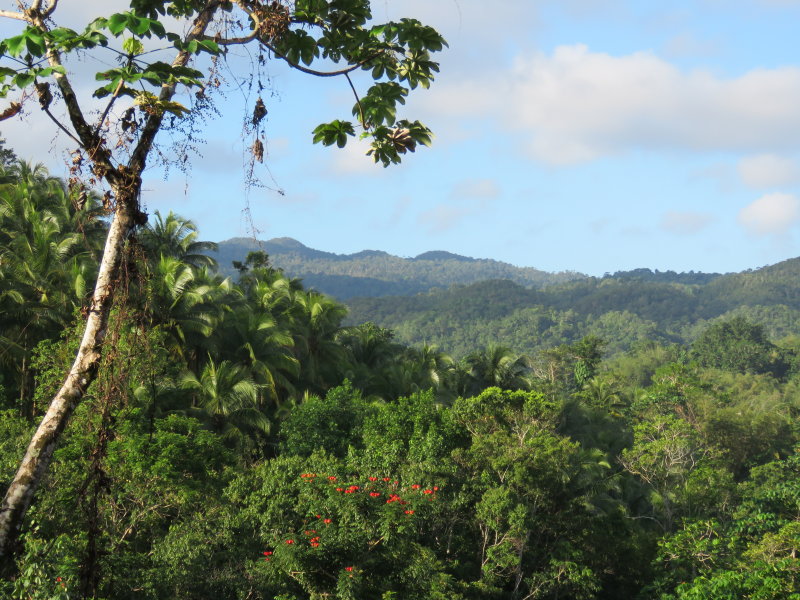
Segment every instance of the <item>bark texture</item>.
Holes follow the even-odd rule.
[[[139,211],[139,196],[141,188],[141,176],[156,135],[162,126],[163,114],[150,114],[127,165],[114,166],[110,149],[99,132],[104,123],[92,126],[85,118],[68,75],[54,74],[55,79],[62,96],[75,138],[94,163],[94,173],[110,184],[116,202],[114,216],[109,229],[81,344],[72,367],[59,391],[53,399],[30,443],[18,470],[4,497],[0,510],[0,572],[11,563],[15,541],[37,488],[48,469],[59,439],[76,407],[97,375],[126,240],[134,226],[145,223],[147,218]],[[35,0],[29,9],[14,16],[42,30],[48,30],[48,19],[56,8],[57,0],[52,0],[46,10],[40,10],[41,0]],[[208,0],[193,22],[185,41],[203,36],[222,2],[218,0]],[[159,97],[162,101],[174,97],[176,85],[163,85]],[[61,56],[55,49],[49,49],[47,59],[51,66],[61,66]],[[174,59],[173,65],[187,65],[192,56],[187,52],[180,51]],[[43,108],[52,119],[52,114]]]

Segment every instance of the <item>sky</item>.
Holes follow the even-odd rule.
[[[435,133],[433,148],[422,148],[388,170],[371,162],[357,142],[342,150],[312,145],[312,129],[321,122],[349,117],[354,99],[344,78],[311,78],[272,61],[261,67],[262,96],[267,106],[265,163],[254,167],[262,187],[246,186],[252,136],[245,130],[258,92],[246,83],[251,63],[245,50],[235,50],[219,70],[229,89],[205,121],[190,172],[153,166],[146,175],[142,200],[148,212],[172,210],[196,222],[203,239],[219,241],[234,237],[292,237],[311,247],[343,254],[372,248],[405,257],[436,249],[551,271],[576,271],[593,275],[642,267],[680,271],[731,272],[764,266],[797,256],[800,237],[800,51],[797,46],[800,0],[675,0],[668,2],[609,0],[377,0],[372,3],[375,22],[412,16],[440,30],[450,47],[437,56],[442,70],[430,89],[413,91],[401,116],[426,123]],[[68,141],[38,116],[31,101],[26,119],[0,122],[0,136],[24,158],[46,163],[53,174],[64,176]],[[119,0],[62,1],[57,12],[69,22],[106,10]],[[0,20],[0,36],[14,35],[19,23]],[[98,70],[88,61],[71,64],[77,75]],[[359,91],[367,91],[367,77],[353,79]],[[0,8],[13,8],[14,1],[0,0]],[[168,152],[169,135],[159,138]]]

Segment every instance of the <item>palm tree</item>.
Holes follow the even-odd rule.
[[[190,220],[185,219],[170,211],[165,219],[157,210],[146,226],[138,235],[138,240],[151,260],[157,261],[161,256],[175,258],[186,264],[198,267],[216,268],[217,264],[215,260],[206,253],[210,251],[215,251],[219,248],[216,243],[207,241],[197,241],[198,231],[196,225]]]
[[[470,354],[465,358],[465,362],[468,367],[474,386],[473,393],[477,393],[488,387],[498,387],[509,390],[526,389],[530,387],[530,370],[526,357],[513,353],[508,347],[490,345],[484,350]]]
[[[220,312],[226,304],[224,300],[232,294],[232,285],[229,279],[223,279],[210,273],[204,268],[198,269],[173,257],[161,255],[158,261],[153,266],[152,276],[149,278],[146,311],[150,315],[153,324],[162,328],[170,335],[172,353],[189,361],[196,360],[198,351],[203,348],[221,317]]]
[[[293,338],[289,331],[280,325],[269,313],[255,310],[253,306],[244,302],[227,311],[216,331],[224,336],[219,341],[218,347],[220,354],[233,359],[248,370],[253,379],[258,382],[268,399],[277,406],[294,392],[292,381],[299,374],[300,366],[292,352]]]
[[[299,291],[294,293],[295,305],[293,312],[292,329],[295,347],[295,353],[301,365],[300,380],[301,387],[312,392],[322,393],[330,387],[339,383],[346,358],[346,351],[338,342],[336,337],[341,328],[341,323],[347,313],[346,307],[331,298],[313,291]]]
[[[21,404],[24,408],[31,393],[30,351],[40,340],[55,337],[72,317],[76,308],[86,300],[86,282],[93,280],[96,269],[95,256],[99,251],[103,228],[97,196],[87,195],[79,205],[75,203],[63,181],[49,176],[42,165],[33,166],[20,162],[4,170],[0,188],[0,279],[3,283],[3,291],[0,295],[0,362],[16,370],[15,378]]]
[[[212,429],[221,435],[233,445],[240,447],[249,439],[255,441],[270,431],[270,422],[266,415],[259,409],[258,402],[260,386],[249,376],[246,368],[228,361],[223,361],[217,364],[210,356],[199,377],[191,372],[185,373],[180,381],[180,387],[191,392],[194,396],[196,413],[203,420],[209,423]]]

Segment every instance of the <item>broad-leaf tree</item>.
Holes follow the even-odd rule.
[[[96,17],[79,31],[59,25],[62,8],[57,0],[17,0],[17,10],[0,10],[0,16],[20,23],[17,34],[0,42],[0,96],[7,98],[0,108],[0,119],[19,114],[27,97],[38,100],[39,118],[50,120],[74,145],[71,185],[79,192],[91,186],[105,187],[104,205],[111,219],[93,295],[86,308],[87,325],[74,363],[36,433],[0,508],[0,557],[6,557],[35,490],[51,460],[56,443],[71,414],[96,377],[127,238],[134,229],[147,221],[140,204],[142,177],[160,131],[178,120],[198,115],[206,107],[215,81],[203,82],[202,61],[219,59],[231,45],[252,45],[262,60],[282,60],[306,75],[343,76],[360,69],[369,73],[375,82],[356,102],[352,112],[357,122],[337,119],[314,130],[314,142],[343,147],[359,127],[371,143],[370,156],[385,165],[401,161],[401,155],[430,142],[431,133],[422,123],[397,118],[397,110],[412,89],[428,86],[439,66],[430,57],[446,43],[436,31],[412,19],[374,25],[368,0],[299,0],[295,2],[250,0],[131,0],[126,11]],[[92,54],[110,67],[94,74],[97,87],[89,98],[82,95],[87,83],[69,69],[71,54]],[[260,98],[252,109],[254,160],[263,160],[262,120],[267,111]],[[157,49],[171,47],[169,56]]]

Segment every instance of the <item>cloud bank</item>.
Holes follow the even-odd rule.
[[[755,153],[788,151],[800,147],[800,68],[792,67],[753,70],[736,77],[725,78],[708,71],[684,71],[648,51],[619,56],[591,51],[585,44],[558,47],[549,55],[539,53],[521,57],[503,73],[486,78],[481,77],[432,90],[430,108],[454,116],[492,117],[527,138],[524,147],[533,158],[551,164],[570,164],[636,150],[695,152],[720,151]]]

